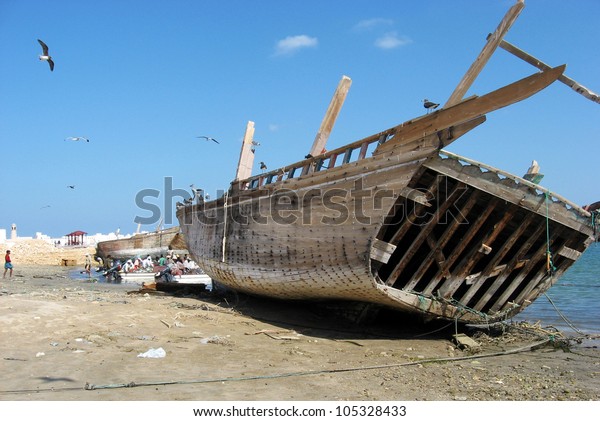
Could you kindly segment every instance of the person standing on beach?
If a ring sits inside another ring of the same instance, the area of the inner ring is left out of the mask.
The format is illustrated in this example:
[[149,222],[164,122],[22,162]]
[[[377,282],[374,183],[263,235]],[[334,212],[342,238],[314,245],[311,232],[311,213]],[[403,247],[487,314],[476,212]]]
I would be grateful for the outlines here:
[[3,276],[3,278],[5,278],[7,271],[11,270],[10,271],[9,277],[12,277],[13,271],[13,266],[11,261],[10,250],[7,250],[6,252],[5,259],[5,263],[4,268],[5,268]]
[[89,253],[87,253],[85,257],[85,267],[84,265],[85,271],[88,275],[88,277],[91,276],[91,268],[92,262],[91,257]]

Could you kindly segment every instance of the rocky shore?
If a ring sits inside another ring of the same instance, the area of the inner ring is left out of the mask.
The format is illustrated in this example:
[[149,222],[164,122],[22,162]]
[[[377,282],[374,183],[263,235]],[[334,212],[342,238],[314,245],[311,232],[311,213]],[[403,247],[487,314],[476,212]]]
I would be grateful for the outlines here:
[[102,279],[74,280],[69,277],[70,267],[16,264],[13,278],[0,280],[0,369],[3,374],[0,395],[1,401],[152,401],[156,400],[215,401],[598,401],[600,397],[600,353],[597,348],[570,343],[553,330],[521,325],[506,327],[504,333],[489,331],[460,331],[476,342],[476,346],[460,347],[452,337],[456,333],[454,324],[424,324],[388,314],[371,324],[358,326],[337,317],[327,307],[269,300],[229,293],[206,293],[199,295],[145,291],[137,284],[103,284]]

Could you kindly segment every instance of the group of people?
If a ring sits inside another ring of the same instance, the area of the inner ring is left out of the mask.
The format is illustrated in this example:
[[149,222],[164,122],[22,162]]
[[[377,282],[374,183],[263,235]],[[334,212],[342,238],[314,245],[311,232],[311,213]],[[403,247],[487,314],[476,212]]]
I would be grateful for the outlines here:
[[[154,272],[156,266],[161,268],[156,272],[162,276],[166,273],[176,276],[190,273],[199,268],[198,266],[188,255],[180,256],[172,252],[166,253],[166,257],[163,253],[155,261],[150,254],[143,258],[140,256],[127,260],[123,263],[118,259],[113,259],[110,254],[104,260],[99,256],[95,257],[99,265],[97,271],[104,271],[103,275],[107,276],[107,280],[113,277],[118,278],[121,271],[125,273],[144,271],[145,272]],[[85,264],[85,272],[90,273],[92,264],[91,256],[87,254]]]

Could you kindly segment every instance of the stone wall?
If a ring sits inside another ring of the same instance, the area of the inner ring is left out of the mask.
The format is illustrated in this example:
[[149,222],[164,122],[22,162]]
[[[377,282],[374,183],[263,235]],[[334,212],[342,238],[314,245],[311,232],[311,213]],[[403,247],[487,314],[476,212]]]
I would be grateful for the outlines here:
[[30,239],[24,239],[8,240],[0,243],[0,253],[2,256],[2,268],[4,263],[3,257],[7,250],[11,250],[11,258],[15,268],[19,265],[65,265],[65,263],[70,266],[83,266],[85,262],[85,256],[87,252],[93,257],[96,250],[95,246],[81,247],[55,246],[44,240]]

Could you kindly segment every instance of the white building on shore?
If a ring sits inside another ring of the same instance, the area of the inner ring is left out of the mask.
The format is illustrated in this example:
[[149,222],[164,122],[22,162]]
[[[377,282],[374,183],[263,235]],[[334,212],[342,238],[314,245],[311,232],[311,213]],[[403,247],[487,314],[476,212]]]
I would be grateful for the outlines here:
[[[7,230],[4,228],[0,228],[0,243],[9,243],[25,240],[41,240],[59,247],[69,247],[74,246],[69,244],[68,234],[60,237],[52,237],[41,232],[36,232],[34,237],[20,237],[17,233],[17,225],[13,223],[11,227],[10,237],[7,237]],[[77,242],[76,246],[88,247],[95,246],[99,242],[125,238],[128,238],[135,234],[120,234],[118,229],[117,232],[113,232],[106,234],[98,233],[91,235],[85,233],[82,236],[82,241]]]

